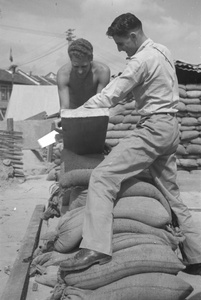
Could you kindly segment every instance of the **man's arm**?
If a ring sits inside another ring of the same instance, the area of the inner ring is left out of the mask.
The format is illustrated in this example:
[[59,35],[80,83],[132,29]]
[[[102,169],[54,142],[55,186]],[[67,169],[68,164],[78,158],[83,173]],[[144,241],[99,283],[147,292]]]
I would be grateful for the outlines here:
[[60,109],[68,109],[70,106],[70,102],[69,89],[68,85],[69,81],[69,76],[67,71],[66,70],[66,65],[60,69],[57,74],[57,84],[59,97],[60,105]]
[[110,82],[110,70],[108,66],[104,65],[105,66],[101,66],[100,71],[99,69],[98,80],[97,93],[100,93],[103,88]]
[[129,62],[122,74],[111,81],[110,82],[106,87],[102,89],[102,91],[89,99],[83,106],[85,108],[108,108],[115,105],[126,97],[127,94],[132,91],[133,88],[137,85],[138,85],[141,79],[142,71],[138,72],[139,68],[141,67],[140,65],[140,61],[135,60],[134,62]]

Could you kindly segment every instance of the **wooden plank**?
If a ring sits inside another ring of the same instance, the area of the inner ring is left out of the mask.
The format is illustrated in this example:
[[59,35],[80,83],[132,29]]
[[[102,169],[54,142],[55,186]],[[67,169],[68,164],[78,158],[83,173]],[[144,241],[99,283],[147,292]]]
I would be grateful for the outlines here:
[[22,136],[23,134],[23,132],[21,131],[14,131],[4,130],[0,130],[0,133],[4,135],[8,135],[8,136],[10,135],[15,136],[19,136],[17,135]]
[[1,300],[22,300],[26,299],[26,297],[29,281],[29,268],[33,253],[37,246],[39,238],[40,231],[42,224],[41,214],[42,214],[46,206],[42,205],[37,205],[34,211],[29,224],[17,257],[11,270],[11,272],[5,288],[2,296]]
[[5,151],[5,150],[7,151],[8,150],[20,153],[22,153],[22,147],[19,146],[21,145],[14,144],[12,145],[11,143],[7,143],[7,145],[5,142],[1,142],[1,140],[0,138],[0,143],[3,143],[1,144],[0,145],[0,149],[1,151]]
[[[38,283],[37,290],[36,292],[33,288],[34,284],[36,284],[35,277],[31,277],[29,281],[29,284],[27,294],[27,300],[46,300],[50,298],[51,297],[53,288],[45,285],[41,284]],[[42,224],[40,232],[39,242],[38,243],[38,247],[40,246],[44,246],[44,241],[41,237],[50,232],[54,231],[56,227],[58,224],[58,218],[53,218],[50,223],[49,219],[48,221],[43,221]]]
[[10,131],[14,131],[14,125],[13,118],[8,118],[7,121],[7,130]]
[[23,152],[13,148],[9,148],[8,146],[8,148],[4,147],[2,148],[0,145],[0,153],[3,154],[5,153],[12,156],[23,156]]
[[[53,144],[52,144],[48,146],[47,153],[47,160],[48,162],[52,162],[53,148]],[[51,127],[51,131],[53,131],[54,130],[56,126],[55,127],[55,122],[52,122]]]
[[47,115],[46,111],[42,111],[44,112],[41,112],[37,114],[25,119],[26,120],[42,120],[46,119]]
[[0,157],[3,159],[10,159],[13,163],[18,162],[22,162],[23,164],[22,157],[23,156],[18,156],[13,154],[9,154],[8,152],[8,154],[5,152],[1,152],[0,150]]

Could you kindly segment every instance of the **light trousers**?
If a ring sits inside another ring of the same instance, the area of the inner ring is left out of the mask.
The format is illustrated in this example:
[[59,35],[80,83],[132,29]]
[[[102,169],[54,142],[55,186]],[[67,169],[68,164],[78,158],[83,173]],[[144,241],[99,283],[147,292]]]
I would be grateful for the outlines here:
[[83,233],[80,248],[85,248],[107,254],[112,256],[113,213],[114,202],[121,187],[121,183],[127,179],[137,175],[144,170],[149,168],[151,174],[158,188],[169,202],[170,206],[177,217],[180,228],[185,236],[185,240],[183,243],[183,250],[185,254],[184,260],[191,264],[201,262],[201,235],[197,231],[190,213],[187,207],[180,198],[180,192],[176,180],[177,169],[175,153],[179,142],[179,130],[177,118],[169,114],[159,114],[144,118],[143,117],[135,129],[116,146],[112,150],[98,166],[93,171],[90,179],[87,197],[83,228]]

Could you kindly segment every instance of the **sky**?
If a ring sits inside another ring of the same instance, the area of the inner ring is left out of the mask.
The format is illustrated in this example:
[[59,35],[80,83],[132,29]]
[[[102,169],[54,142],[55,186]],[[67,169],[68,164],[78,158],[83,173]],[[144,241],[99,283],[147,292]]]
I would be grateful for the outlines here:
[[117,74],[123,70],[126,62],[126,54],[118,51],[113,39],[107,37],[106,32],[108,28],[116,17],[124,13],[130,12],[136,15],[142,22],[145,35],[155,41],[168,47],[172,53],[174,60],[179,60],[193,64],[201,64],[201,0],[0,0],[0,69],[8,69],[12,63],[8,60],[12,51],[13,63],[20,69],[25,72],[37,75],[45,75],[51,72],[57,73],[58,69],[70,60],[67,54],[68,43],[66,39],[66,31],[71,28],[76,38],[84,38],[88,40],[92,43],[94,50],[94,60],[100,61],[106,64],[110,67],[112,75]]

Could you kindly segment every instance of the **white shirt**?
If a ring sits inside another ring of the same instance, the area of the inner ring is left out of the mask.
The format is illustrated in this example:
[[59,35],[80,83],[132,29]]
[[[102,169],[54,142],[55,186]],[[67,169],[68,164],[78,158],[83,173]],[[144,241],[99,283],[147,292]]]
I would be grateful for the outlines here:
[[126,67],[122,74],[114,79],[99,93],[89,99],[83,106],[86,108],[93,108],[110,107],[115,105],[120,101],[124,99],[129,92],[132,92],[136,102],[136,110],[140,115],[144,116],[156,113],[167,112],[178,112],[176,107],[179,100],[178,84],[173,59],[172,60],[170,52],[165,46],[154,43],[151,39],[147,39],[139,48],[137,52],[130,58]]

